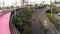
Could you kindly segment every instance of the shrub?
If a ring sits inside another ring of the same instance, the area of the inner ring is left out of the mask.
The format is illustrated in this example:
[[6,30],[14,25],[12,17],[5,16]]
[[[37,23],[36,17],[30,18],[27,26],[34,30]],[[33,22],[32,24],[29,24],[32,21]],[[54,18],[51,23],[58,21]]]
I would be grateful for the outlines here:
[[6,7],[6,9],[10,9],[10,7]]
[[12,19],[14,20],[12,21],[21,34],[32,34],[31,31],[32,31],[31,26],[31,19],[30,21],[31,16],[34,11],[34,9],[25,9],[19,12],[17,10],[16,16],[15,18],[15,14]]
[[0,9],[1,11],[1,6]]
[[59,26],[58,22],[54,16],[52,14],[52,17],[50,13],[46,13],[46,14],[48,18],[57,29],[59,28]]

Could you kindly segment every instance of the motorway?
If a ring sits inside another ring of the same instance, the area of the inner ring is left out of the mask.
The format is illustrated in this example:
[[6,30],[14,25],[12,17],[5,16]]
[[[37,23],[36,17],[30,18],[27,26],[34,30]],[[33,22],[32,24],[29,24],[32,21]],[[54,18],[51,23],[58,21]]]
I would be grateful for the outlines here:
[[54,26],[49,20],[45,14],[46,11],[50,9],[44,8],[41,9],[39,9],[35,12],[34,13],[31,18],[33,30],[34,34],[42,34],[42,30],[41,26],[44,25],[44,27],[45,27],[49,28],[49,32],[51,32],[47,34],[60,34],[56,29]]

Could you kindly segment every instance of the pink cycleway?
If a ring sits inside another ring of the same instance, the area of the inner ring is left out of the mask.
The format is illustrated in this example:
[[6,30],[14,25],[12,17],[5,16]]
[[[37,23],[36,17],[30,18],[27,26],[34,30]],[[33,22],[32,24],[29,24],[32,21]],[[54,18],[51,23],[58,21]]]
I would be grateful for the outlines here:
[[0,34],[11,34],[9,27],[9,23],[10,17],[11,12],[7,12],[9,13],[5,13],[4,15],[0,16]]

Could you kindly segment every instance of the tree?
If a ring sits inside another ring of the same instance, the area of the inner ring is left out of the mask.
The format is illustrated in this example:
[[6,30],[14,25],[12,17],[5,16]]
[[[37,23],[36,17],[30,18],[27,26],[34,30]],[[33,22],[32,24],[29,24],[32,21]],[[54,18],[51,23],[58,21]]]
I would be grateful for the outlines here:
[[6,7],[6,9],[10,9],[10,7]]
[[1,6],[0,8],[1,10]]

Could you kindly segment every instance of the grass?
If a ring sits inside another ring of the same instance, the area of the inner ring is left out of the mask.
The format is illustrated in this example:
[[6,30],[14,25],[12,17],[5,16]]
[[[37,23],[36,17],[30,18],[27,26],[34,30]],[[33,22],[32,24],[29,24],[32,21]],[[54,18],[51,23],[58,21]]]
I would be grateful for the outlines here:
[[52,13],[46,13],[46,14],[48,18],[56,28],[58,30],[59,29],[59,25],[57,20],[56,19],[53,15],[50,14]]
[[48,34],[49,30],[44,28],[43,31],[43,33],[41,34]]

